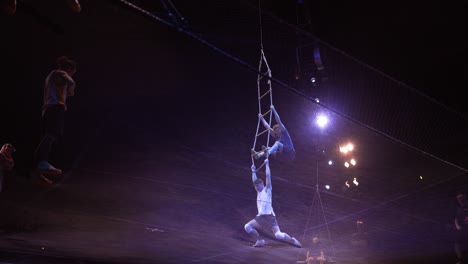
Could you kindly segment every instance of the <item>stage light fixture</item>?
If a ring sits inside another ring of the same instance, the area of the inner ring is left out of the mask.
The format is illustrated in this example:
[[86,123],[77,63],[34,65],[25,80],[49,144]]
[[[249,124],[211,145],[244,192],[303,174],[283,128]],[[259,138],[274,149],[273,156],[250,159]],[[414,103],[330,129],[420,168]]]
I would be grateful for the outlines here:
[[323,70],[324,68],[321,56],[320,50],[318,46],[316,46],[313,51],[314,61],[316,66],[319,71]]

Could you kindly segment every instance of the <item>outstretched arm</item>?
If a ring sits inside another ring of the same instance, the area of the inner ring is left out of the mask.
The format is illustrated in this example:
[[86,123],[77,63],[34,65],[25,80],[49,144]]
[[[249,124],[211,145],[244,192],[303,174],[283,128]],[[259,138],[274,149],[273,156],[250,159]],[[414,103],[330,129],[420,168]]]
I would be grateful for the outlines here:
[[252,174],[252,182],[256,182],[255,181],[257,178],[256,173],[256,169],[255,165],[253,165],[251,166]]
[[272,189],[271,178],[271,173],[269,165],[269,160],[267,159],[264,160],[266,171],[265,170],[266,174],[266,182],[265,187],[271,189]]
[[285,127],[281,121],[280,117],[275,108],[272,104],[271,107],[270,107],[272,111],[274,114],[276,122],[282,127],[285,128]]

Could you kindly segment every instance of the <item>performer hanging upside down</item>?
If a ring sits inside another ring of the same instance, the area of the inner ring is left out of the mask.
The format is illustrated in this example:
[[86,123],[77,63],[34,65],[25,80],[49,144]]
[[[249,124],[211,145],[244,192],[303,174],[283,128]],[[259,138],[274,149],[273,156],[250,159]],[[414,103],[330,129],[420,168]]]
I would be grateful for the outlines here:
[[288,234],[281,231],[277,222],[275,214],[272,207],[272,192],[271,175],[268,158],[264,160],[266,171],[266,182],[265,186],[262,179],[257,178],[255,165],[251,166],[252,174],[252,179],[255,189],[257,192],[257,205],[258,213],[256,217],[247,223],[244,227],[247,233],[257,240],[253,247],[262,247],[267,242],[259,236],[257,229],[261,228],[270,229],[274,234],[276,238],[284,242],[291,244],[296,247],[302,247],[301,243],[296,239]]
[[271,128],[264,118],[262,114],[259,114],[259,117],[266,129],[271,129],[271,136],[276,140],[272,147],[268,148],[264,148],[264,151],[258,152],[252,151],[252,153],[256,159],[266,155],[266,152],[268,152],[268,156],[274,154],[279,153],[283,156],[292,161],[295,157],[295,150],[293,145],[292,140],[286,128],[282,122],[280,118],[273,105],[272,104],[271,109],[274,114],[275,118],[277,124],[276,124]]

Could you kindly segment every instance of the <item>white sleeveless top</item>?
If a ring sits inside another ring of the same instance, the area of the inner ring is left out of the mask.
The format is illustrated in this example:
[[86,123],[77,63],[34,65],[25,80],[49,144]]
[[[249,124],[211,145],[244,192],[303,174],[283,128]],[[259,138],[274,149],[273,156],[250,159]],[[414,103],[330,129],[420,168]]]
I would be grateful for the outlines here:
[[270,214],[275,215],[275,214],[272,207],[272,190],[268,188],[263,188],[262,192],[257,192],[257,204],[258,214],[256,215],[268,215]]

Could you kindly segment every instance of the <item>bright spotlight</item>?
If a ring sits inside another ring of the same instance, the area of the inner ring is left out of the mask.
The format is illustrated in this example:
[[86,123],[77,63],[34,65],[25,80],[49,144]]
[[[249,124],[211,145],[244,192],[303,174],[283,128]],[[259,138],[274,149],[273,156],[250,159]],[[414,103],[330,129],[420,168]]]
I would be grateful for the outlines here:
[[420,180],[423,180],[423,176],[419,176]]
[[347,169],[350,165],[348,162],[345,162],[344,165]]
[[330,166],[334,163],[333,162],[332,160],[329,160],[328,163]]
[[349,150],[345,147],[341,147],[340,145],[339,150],[340,148],[340,152],[345,153],[349,152],[347,151]]
[[325,185],[325,187],[328,191],[330,188],[330,186],[329,185]]
[[354,167],[356,164],[356,163],[355,159],[351,159],[350,162]]
[[349,143],[344,146],[340,146],[339,149],[340,147],[340,152],[345,153],[345,154],[349,152],[353,151],[354,147],[355,146],[351,143]]
[[354,178],[353,182],[357,187],[359,184],[359,183],[356,178]]
[[345,185],[348,189],[350,186],[347,180],[345,183]]
[[328,122],[328,118],[324,115],[320,115],[317,117],[317,121],[316,121],[318,126],[322,128],[326,126]]

